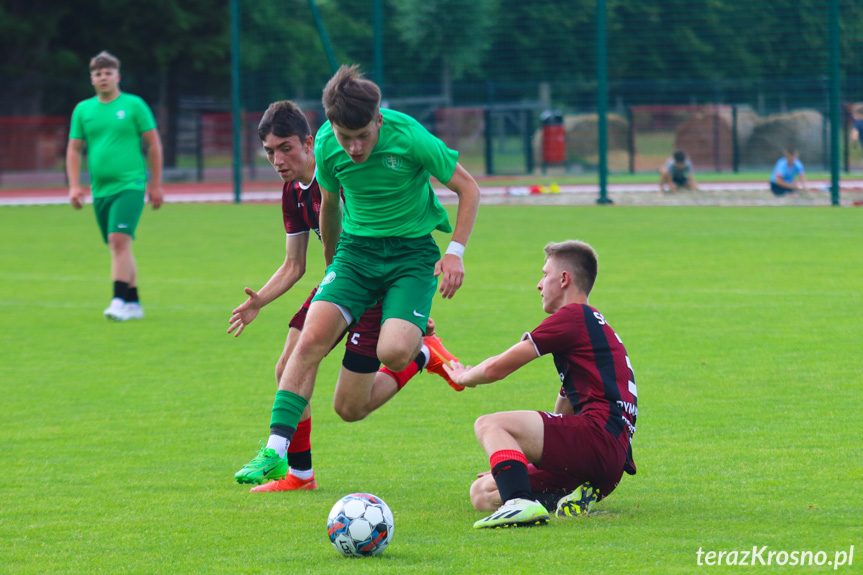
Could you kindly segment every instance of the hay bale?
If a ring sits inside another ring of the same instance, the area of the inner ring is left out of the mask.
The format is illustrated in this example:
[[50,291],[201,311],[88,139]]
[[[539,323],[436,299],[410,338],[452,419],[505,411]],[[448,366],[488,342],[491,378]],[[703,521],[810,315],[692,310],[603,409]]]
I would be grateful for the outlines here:
[[[675,132],[675,148],[685,151],[695,167],[714,168],[719,159],[719,167],[728,169],[733,166],[733,109],[729,106],[705,106],[703,110],[693,113],[688,120],[678,126]],[[741,149],[751,136],[758,119],[757,115],[749,108],[740,108],[737,115],[737,141]]]
[[440,108],[435,111],[435,135],[443,141],[452,149],[463,151],[465,140],[472,144],[483,141],[485,126],[483,108]]
[[[564,126],[567,161],[574,164],[580,161],[596,162],[598,155],[598,115],[594,114],[564,115]],[[619,151],[628,152],[629,130],[629,122],[621,116],[616,114],[607,114],[608,152]],[[542,127],[535,132],[533,140],[533,152],[536,165],[542,165]]]
[[800,110],[790,113],[770,115],[755,126],[751,136],[745,146],[741,160],[742,164],[753,167],[771,166],[782,156],[785,149],[790,146],[796,147],[801,161],[805,164],[820,165],[823,161],[825,139],[829,142],[829,126],[825,128],[823,114],[814,110]]

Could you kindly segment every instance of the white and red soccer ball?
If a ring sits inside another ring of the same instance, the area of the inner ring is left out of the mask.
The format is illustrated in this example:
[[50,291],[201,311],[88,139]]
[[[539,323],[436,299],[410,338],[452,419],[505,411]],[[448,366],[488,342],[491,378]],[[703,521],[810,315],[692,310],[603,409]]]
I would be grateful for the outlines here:
[[346,557],[364,557],[378,555],[386,549],[392,538],[394,527],[394,517],[386,503],[379,497],[366,493],[354,493],[341,498],[333,507],[328,516],[328,535],[333,546]]

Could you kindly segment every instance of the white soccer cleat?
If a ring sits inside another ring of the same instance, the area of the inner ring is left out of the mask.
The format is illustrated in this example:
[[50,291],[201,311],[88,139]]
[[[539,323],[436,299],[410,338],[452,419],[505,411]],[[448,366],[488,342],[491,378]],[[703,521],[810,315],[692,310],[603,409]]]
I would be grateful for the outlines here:
[[112,321],[123,321],[127,319],[125,315],[125,309],[126,303],[123,299],[114,297],[111,301],[109,307],[105,309],[103,313],[105,318]]
[[522,527],[547,524],[549,520],[549,514],[540,502],[518,498],[507,501],[493,514],[474,523],[474,529],[492,528]]
[[126,302],[123,308],[123,319],[125,320],[144,319],[144,314],[142,306],[137,302]]

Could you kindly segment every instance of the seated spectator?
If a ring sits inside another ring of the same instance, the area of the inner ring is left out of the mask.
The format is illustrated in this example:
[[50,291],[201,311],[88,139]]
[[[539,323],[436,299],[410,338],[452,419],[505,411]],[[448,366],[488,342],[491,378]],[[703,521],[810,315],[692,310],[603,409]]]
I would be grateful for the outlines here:
[[853,146],[859,146],[863,147],[863,105],[858,105],[853,108],[852,114],[854,122],[850,136],[850,144]]
[[807,191],[807,184],[803,165],[798,158],[798,153],[795,147],[789,147],[785,152],[783,157],[779,159],[776,163],[772,173],[770,183],[772,193],[776,196],[780,197],[784,195],[793,193],[802,188],[803,191]]
[[677,149],[672,156],[660,170],[661,177],[660,182],[660,188],[662,192],[677,192],[679,188],[685,188],[691,190],[696,190],[696,185],[691,162],[683,151]]

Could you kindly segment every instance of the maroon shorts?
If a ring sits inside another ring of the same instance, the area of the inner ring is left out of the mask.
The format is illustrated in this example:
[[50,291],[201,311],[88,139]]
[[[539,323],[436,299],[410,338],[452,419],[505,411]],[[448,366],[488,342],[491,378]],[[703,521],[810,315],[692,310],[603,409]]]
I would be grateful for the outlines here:
[[627,451],[624,441],[616,438],[600,424],[585,416],[554,414],[540,411],[544,426],[544,442],[541,462],[537,465],[528,465],[532,491],[546,507],[551,504],[553,508],[559,498],[570,493],[586,481],[590,481],[600,492],[600,499],[607,496],[615,489],[623,474]]
[[[382,317],[382,306],[380,302],[365,312],[354,327],[347,332],[346,349],[363,356],[373,358],[377,358],[376,350],[379,337]],[[301,330],[303,329],[310,304],[317,290],[316,286],[300,308],[295,314],[289,323],[289,327]]]

